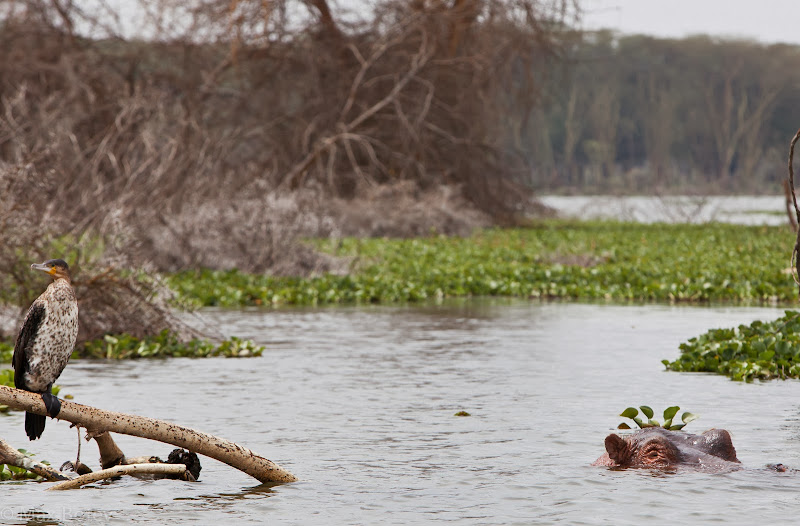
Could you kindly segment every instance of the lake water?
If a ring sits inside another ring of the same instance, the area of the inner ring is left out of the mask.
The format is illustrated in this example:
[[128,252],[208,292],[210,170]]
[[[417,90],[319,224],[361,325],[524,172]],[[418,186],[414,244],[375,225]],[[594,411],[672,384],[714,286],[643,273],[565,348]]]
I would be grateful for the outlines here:
[[[647,305],[635,306],[473,300],[439,305],[282,310],[204,311],[203,316],[227,334],[252,338],[268,347],[263,357],[247,359],[179,359],[118,362],[74,361],[58,381],[79,403],[166,419],[234,440],[281,464],[302,480],[270,488],[227,466],[204,457],[200,482],[122,480],[66,492],[45,492],[46,483],[3,483],[0,498],[0,524],[160,524],[179,520],[196,524],[504,524],[759,524],[785,522],[797,513],[800,474],[769,472],[762,466],[775,461],[800,468],[800,382],[790,381],[744,384],[713,375],[666,372],[659,360],[678,356],[678,344],[710,328],[779,317],[781,309]],[[658,413],[674,403],[702,417],[687,428],[697,433],[714,426],[729,429],[745,470],[722,474],[697,473],[657,474],[646,471],[616,471],[589,466],[603,451],[603,439],[622,419],[616,415],[629,405],[650,404]],[[42,441],[27,442],[21,412],[0,418],[3,439],[57,465],[74,457],[77,435],[66,423],[49,420]],[[117,435],[118,442],[128,455],[167,454],[171,446]],[[96,467],[97,447],[84,443],[82,459]],[[454,417],[462,409],[473,416]]]
[[627,196],[599,196],[543,196],[539,198],[542,203],[555,209],[562,216],[584,219],[605,218],[641,222],[700,223],[715,221],[751,225],[784,225],[788,223],[783,196]]

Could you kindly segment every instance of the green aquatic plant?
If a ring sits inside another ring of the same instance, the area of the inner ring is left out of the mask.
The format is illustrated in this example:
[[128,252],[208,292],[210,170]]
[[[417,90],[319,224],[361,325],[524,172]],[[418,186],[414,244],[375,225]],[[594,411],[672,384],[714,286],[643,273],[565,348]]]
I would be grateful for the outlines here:
[[[202,339],[193,339],[187,342],[179,339],[174,333],[165,330],[155,336],[140,338],[126,334],[113,336],[108,334],[102,339],[93,340],[76,347],[71,359],[89,358],[98,359],[128,359],[182,357],[260,357],[265,349],[252,341],[233,337],[217,343]],[[0,369],[0,385],[15,387],[14,369]],[[10,362],[14,347],[6,343],[0,343],[0,350],[6,363]],[[54,385],[51,391],[53,395],[58,395],[60,391],[59,385]],[[0,403],[0,413],[8,413],[9,407]],[[63,398],[72,399],[69,394]]]
[[[0,369],[0,385],[10,387],[15,387],[14,378],[14,371],[11,369]],[[8,413],[11,409],[6,405],[0,403],[0,413]]]
[[[165,330],[156,335],[140,338],[128,334],[110,335],[83,343],[76,347],[71,358],[122,359],[181,357],[260,357],[265,348],[250,340],[234,337],[215,343],[205,339],[182,340],[173,332]],[[0,342],[0,357],[4,363],[10,363],[13,353],[13,345],[5,342]],[[0,385],[13,386],[13,370],[0,370]]]
[[728,376],[733,380],[750,381],[755,379],[766,380],[777,378],[800,378],[800,312],[787,310],[783,316],[771,322],[755,321],[748,325],[740,325],[735,328],[710,329],[705,333],[680,344],[681,355],[673,361],[661,360],[667,369],[674,371],[711,372]]
[[4,341],[0,341],[0,363],[10,363],[12,359],[14,347],[13,343],[6,342]]
[[[6,464],[0,464],[0,481],[13,480],[26,480],[30,479],[35,480],[44,480],[43,478],[36,474],[23,468]],[[25,449],[18,449],[18,451],[27,457],[31,458],[35,455],[26,451]],[[40,464],[50,465],[49,461],[43,460]]]
[[508,296],[528,298],[559,298],[584,300],[693,302],[726,301],[744,303],[792,301],[797,295],[784,262],[793,242],[782,227],[728,225],[716,223],[701,225],[642,224],[611,222],[576,222],[559,220],[542,222],[527,228],[482,230],[469,237],[434,236],[410,239],[347,239],[316,241],[317,249],[353,261],[348,275],[326,274],[307,278],[252,275],[236,271],[189,270],[167,276],[167,282],[183,302],[197,306],[306,305],[409,302],[450,297],[487,296]]
[[232,337],[217,344],[204,339],[193,339],[187,342],[180,340],[175,333],[165,330],[156,335],[140,338],[127,334],[119,335],[107,335],[103,338],[86,342],[72,353],[75,358],[120,359],[183,357],[252,357],[261,356],[264,350],[263,346],[256,345],[252,340],[244,340],[236,337]]
[[454,416],[461,417],[467,417],[472,415],[466,411],[462,411],[455,412]]
[[[0,369],[0,385],[11,387],[15,387],[14,376],[14,369]],[[60,388],[58,385],[54,385],[51,390],[52,394],[56,395],[60,392]]]
[[[680,430],[686,425],[692,421],[696,420],[700,416],[692,413],[684,412],[681,416],[681,423],[674,423],[674,419],[680,409],[680,406],[671,406],[664,410],[663,415],[664,420],[663,424],[654,419],[654,411],[648,406],[643,405],[637,409],[634,407],[627,407],[619,416],[631,419],[636,423],[639,428],[656,427],[661,427],[671,430]],[[618,425],[617,429],[632,429],[627,423],[623,422]],[[639,417],[639,409],[647,421]]]
[[5,386],[14,387],[14,373],[13,369],[0,369],[0,384]]
[[[14,369],[0,369],[0,385],[15,388],[14,373]],[[0,403],[0,413],[8,413],[11,409],[6,405]],[[57,385],[53,385],[51,389],[51,393],[57,396],[59,393],[61,388]],[[71,395],[65,395],[64,398],[72,398]]]

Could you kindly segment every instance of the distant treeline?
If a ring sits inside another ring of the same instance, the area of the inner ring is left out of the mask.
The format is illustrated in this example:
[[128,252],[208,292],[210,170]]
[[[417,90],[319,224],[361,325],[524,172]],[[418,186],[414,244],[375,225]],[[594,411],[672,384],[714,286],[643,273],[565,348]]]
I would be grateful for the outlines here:
[[800,47],[780,44],[769,46],[750,41],[724,40],[701,36],[678,40],[636,36],[620,36],[608,31],[586,34],[566,50],[562,75],[549,75],[548,95],[520,132],[518,147],[524,148],[531,170],[531,184],[539,191],[707,192],[716,193],[747,192],[780,193],[780,179],[784,177],[788,143],[800,125]]

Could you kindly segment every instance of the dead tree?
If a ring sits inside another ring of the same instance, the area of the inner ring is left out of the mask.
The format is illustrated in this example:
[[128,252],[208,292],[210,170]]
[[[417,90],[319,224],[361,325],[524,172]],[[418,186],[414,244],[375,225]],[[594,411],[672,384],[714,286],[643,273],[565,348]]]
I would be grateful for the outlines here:
[[[800,224],[800,209],[797,202],[794,178],[793,161],[795,145],[800,137],[800,129],[791,140],[788,161],[788,189],[789,193],[787,200],[791,197],[795,213],[795,218],[794,225]],[[798,255],[800,252],[800,228],[795,228],[796,232],[796,240],[791,257],[793,278],[798,285],[800,295],[800,258]],[[788,215],[791,217],[791,213]]]

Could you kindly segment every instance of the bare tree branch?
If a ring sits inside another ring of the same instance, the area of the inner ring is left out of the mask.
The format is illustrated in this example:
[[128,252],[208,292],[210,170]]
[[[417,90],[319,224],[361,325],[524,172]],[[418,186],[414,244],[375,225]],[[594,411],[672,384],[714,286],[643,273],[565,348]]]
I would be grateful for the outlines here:
[[48,490],[62,490],[75,489],[87,484],[116,477],[122,475],[132,475],[134,476],[146,474],[161,475],[183,475],[186,471],[186,467],[181,464],[171,464],[145,463],[143,464],[133,464],[121,465],[106,469],[86,474],[73,479],[60,482],[48,488]]

